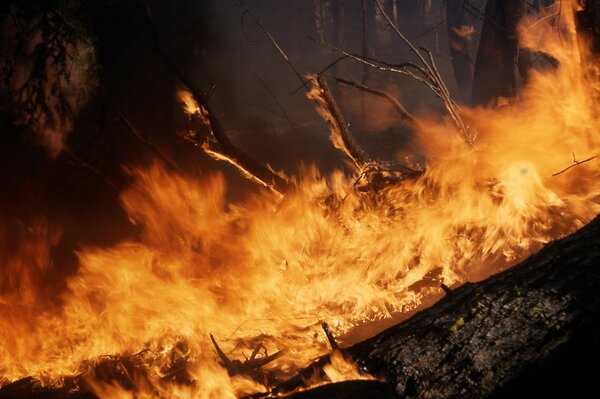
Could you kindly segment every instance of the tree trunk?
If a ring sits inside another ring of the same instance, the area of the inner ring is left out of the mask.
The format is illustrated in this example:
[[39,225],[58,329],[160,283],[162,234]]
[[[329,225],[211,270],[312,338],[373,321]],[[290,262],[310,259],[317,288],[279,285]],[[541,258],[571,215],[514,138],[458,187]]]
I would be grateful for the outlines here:
[[515,75],[515,68],[517,64],[518,49],[517,25],[519,20],[522,0],[489,0],[485,8],[485,15],[475,67],[472,92],[472,104],[477,105],[487,105],[492,104],[500,97],[512,97],[516,94],[517,82]]
[[582,6],[580,10],[576,12],[576,21],[578,33],[583,36],[584,40],[591,42],[592,50],[596,55],[600,55],[600,0],[582,0]]
[[407,321],[349,349],[357,361],[368,366],[375,375],[383,376],[405,397],[425,398],[544,397],[595,397],[600,390],[600,363],[598,359],[600,350],[600,217],[573,235],[549,244],[521,264],[479,283],[468,283],[455,290],[432,307],[419,313]]
[[447,31],[448,32],[449,48],[456,82],[459,90],[460,98],[463,102],[468,102],[471,97],[471,92],[474,68],[470,55],[470,38],[471,32],[469,32],[470,27],[474,29],[473,24],[468,15],[464,6],[464,0],[446,0],[446,7]]

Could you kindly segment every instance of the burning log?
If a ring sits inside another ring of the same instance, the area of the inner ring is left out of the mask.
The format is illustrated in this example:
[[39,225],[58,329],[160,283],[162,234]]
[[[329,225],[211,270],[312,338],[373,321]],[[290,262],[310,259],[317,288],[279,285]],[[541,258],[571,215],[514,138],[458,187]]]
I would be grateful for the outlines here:
[[[515,267],[479,283],[468,283],[452,291],[432,307],[419,313],[410,319],[343,351],[374,375],[384,379],[395,388],[397,397],[425,398],[486,397],[592,397],[600,387],[596,377],[600,371],[597,360],[600,353],[600,298],[597,294],[600,289],[600,217],[573,235],[549,244],[539,252]],[[316,397],[342,397],[344,386],[339,386],[331,396],[303,396],[304,392],[289,397],[293,398]],[[388,398],[390,394],[385,391],[368,396],[372,398]],[[314,365],[319,365],[324,359],[319,359]]]

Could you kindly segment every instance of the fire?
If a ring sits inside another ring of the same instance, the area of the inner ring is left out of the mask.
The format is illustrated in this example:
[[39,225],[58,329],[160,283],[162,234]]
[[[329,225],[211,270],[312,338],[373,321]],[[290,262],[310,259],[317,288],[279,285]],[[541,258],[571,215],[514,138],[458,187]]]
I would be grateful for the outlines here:
[[[340,336],[361,324],[415,309],[426,299],[439,295],[440,281],[449,286],[481,278],[505,268],[552,240],[574,231],[599,213],[600,182],[596,158],[554,176],[572,162],[571,153],[582,159],[598,154],[597,82],[589,81],[570,24],[560,39],[554,30],[523,29],[523,43],[553,55],[560,63],[557,69],[534,72],[519,101],[498,109],[461,109],[466,121],[480,133],[474,146],[467,146],[447,122],[421,118],[420,144],[430,163],[420,179],[389,187],[370,197],[351,191],[355,179],[339,171],[323,177],[314,166],[305,168],[294,189],[282,198],[264,190],[234,204],[225,200],[227,184],[220,173],[199,181],[165,171],[159,164],[131,171],[136,182],[121,194],[122,206],[141,231],[140,239],[105,248],[83,248],[78,254],[80,269],[69,280],[56,308],[43,310],[35,275],[48,266],[48,252],[55,237],[43,229],[9,260],[9,274],[0,281],[0,316],[5,327],[0,333],[0,381],[7,382],[34,374],[46,383],[60,384],[64,376],[84,374],[88,385],[100,398],[163,397],[190,398],[233,398],[241,394],[266,390],[262,381],[230,376],[220,365],[209,335],[213,334],[231,359],[242,359],[260,346],[260,357],[283,350],[283,355],[263,368],[270,376],[282,377],[330,350],[319,325],[326,320]],[[124,373],[128,384],[104,381],[95,368],[107,355],[136,359],[144,373]],[[357,378],[356,370],[336,358],[327,373],[332,381]],[[170,377],[183,364],[187,380],[196,384],[176,384]],[[200,112],[192,97],[186,100],[188,112]]]

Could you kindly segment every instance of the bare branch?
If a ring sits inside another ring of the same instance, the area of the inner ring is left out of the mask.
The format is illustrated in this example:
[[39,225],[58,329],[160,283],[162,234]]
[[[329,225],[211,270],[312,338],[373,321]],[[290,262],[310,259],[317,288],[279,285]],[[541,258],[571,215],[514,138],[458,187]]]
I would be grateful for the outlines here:
[[324,78],[320,76],[313,75],[309,76],[314,88],[307,95],[317,103],[319,113],[331,124],[330,135],[330,139],[333,145],[347,155],[353,162],[356,167],[357,172],[361,171],[365,166],[371,162],[369,158],[364,152],[356,143],[341,112],[334,99]]
[[560,171],[553,174],[551,175],[554,177],[566,172],[566,171],[570,170],[570,169],[582,164],[593,160],[597,158],[598,156],[599,155],[595,155],[581,161],[576,160],[575,154],[574,153],[572,154],[573,158],[573,163]]
[[410,114],[398,100],[390,94],[384,91],[372,88],[354,81],[349,80],[339,77],[333,77],[337,82],[345,84],[374,95],[379,96],[387,100],[398,113],[403,121],[404,120],[416,125],[419,125],[419,123],[412,114]]
[[[260,163],[235,146],[228,138],[219,120],[209,106],[207,102],[203,101],[200,94],[195,94],[189,91],[185,91],[190,97],[185,102],[193,101],[192,108],[196,108],[194,112],[189,112],[191,120],[200,124],[183,137],[193,143],[214,159],[228,162],[238,169],[244,177],[260,184],[281,196],[289,189],[289,182],[285,177],[278,174],[268,167]],[[191,104],[187,104],[188,112]]]
[[286,53],[282,49],[274,38],[262,23],[261,21],[244,2],[240,0],[239,2],[240,6],[244,8],[245,14],[251,16],[252,18],[268,39],[276,50],[284,60],[302,84],[303,88],[304,86],[308,92],[307,82],[306,82],[290,60]]
[[152,142],[150,138],[143,134],[137,129],[133,125],[127,117],[113,104],[112,106],[120,121],[129,129],[132,134],[165,164],[174,170],[180,172],[182,171],[180,167],[169,157],[165,154]]
[[434,59],[430,51],[423,49],[428,55],[429,63],[425,58],[421,52],[405,37],[399,29],[393,22],[381,4],[380,0],[374,0],[378,10],[398,37],[402,40],[417,57],[428,74],[428,79],[432,81],[435,88],[434,92],[441,97],[453,121],[457,127],[464,140],[469,144],[473,144],[476,135],[469,129],[462,119],[458,108],[452,99],[448,90],[435,64]]
[[296,125],[291,119],[289,115],[275,94],[271,89],[267,83],[258,75],[254,74],[255,77],[261,84],[269,94],[280,110],[284,118],[286,119],[293,129],[296,129]]

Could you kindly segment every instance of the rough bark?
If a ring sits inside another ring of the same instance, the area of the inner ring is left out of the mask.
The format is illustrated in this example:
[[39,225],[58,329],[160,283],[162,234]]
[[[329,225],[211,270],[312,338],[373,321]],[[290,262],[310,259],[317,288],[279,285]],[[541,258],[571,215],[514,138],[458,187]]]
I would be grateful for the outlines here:
[[[467,398],[562,397],[594,397],[600,390],[600,364],[597,360],[600,352],[600,217],[569,237],[548,244],[539,252],[515,267],[477,283],[468,283],[452,291],[432,307],[417,314],[408,320],[344,351],[374,375],[385,379],[389,383],[359,382],[332,385],[290,396],[294,398],[344,398],[365,397],[365,390],[371,393],[368,397],[376,398]],[[40,388],[33,379],[25,379],[0,388],[0,399],[39,398],[82,398],[91,397],[78,390]]]
[[418,398],[551,397],[593,397],[600,389],[600,364],[597,360],[600,350],[600,220],[596,218],[592,223],[570,236],[547,245],[539,252],[517,266],[479,283],[465,284],[430,308],[402,323],[350,349],[356,360],[371,368],[372,373],[386,377],[401,396]]
[[472,93],[472,104],[477,105],[488,105],[493,102],[499,97],[512,97],[516,94],[517,82],[515,75],[515,68],[517,64],[518,49],[517,25],[519,20],[522,0],[489,0],[485,8],[484,21],[475,66]]

